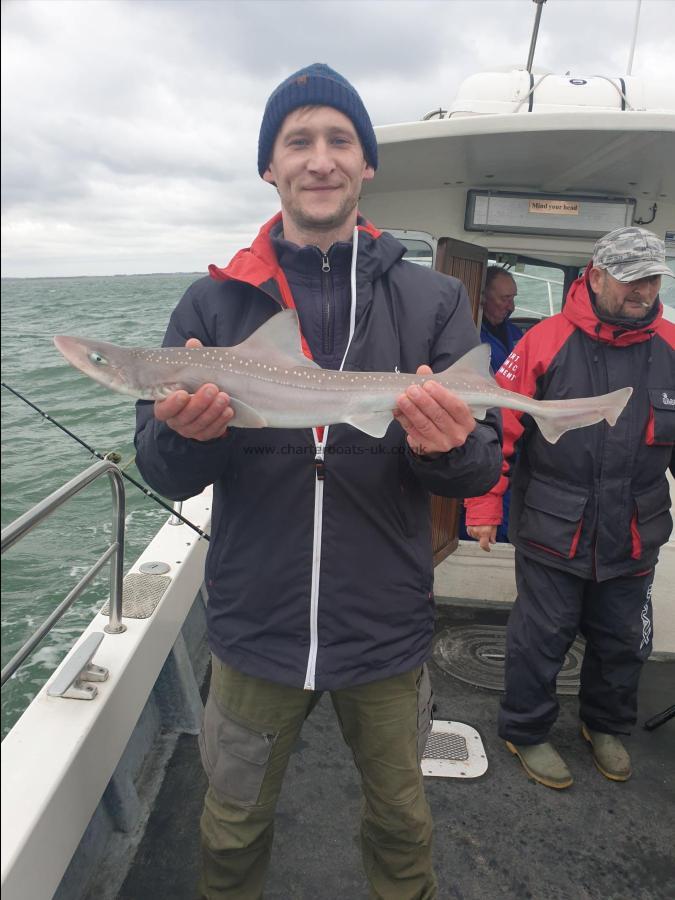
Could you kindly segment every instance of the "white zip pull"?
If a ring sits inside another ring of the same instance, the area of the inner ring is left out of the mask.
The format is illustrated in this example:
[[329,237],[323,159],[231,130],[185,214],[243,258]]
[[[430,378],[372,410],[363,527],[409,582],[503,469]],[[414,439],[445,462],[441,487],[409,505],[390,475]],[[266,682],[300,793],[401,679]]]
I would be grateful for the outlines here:
[[324,442],[318,443],[315,446],[315,473],[318,481],[323,481],[325,478],[325,458],[324,453],[325,439]]
[[330,261],[326,253],[322,253],[322,272],[327,273],[331,271]]

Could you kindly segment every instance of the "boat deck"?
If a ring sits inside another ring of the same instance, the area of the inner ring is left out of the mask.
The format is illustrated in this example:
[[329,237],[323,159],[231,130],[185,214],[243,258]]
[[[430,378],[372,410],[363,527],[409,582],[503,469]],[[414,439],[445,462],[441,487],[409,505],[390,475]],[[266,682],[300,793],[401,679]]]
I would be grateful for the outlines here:
[[[651,661],[646,665],[641,682],[639,725],[626,743],[633,759],[634,777],[623,785],[608,781],[594,768],[588,745],[580,738],[576,696],[561,696],[561,712],[551,737],[572,770],[576,782],[568,791],[554,791],[528,780],[516,759],[505,748],[494,730],[499,693],[456,680],[431,663],[437,718],[465,722],[479,730],[490,763],[486,774],[476,780],[427,778],[426,786],[435,821],[435,862],[439,883],[439,897],[461,900],[525,900],[671,900],[675,893],[675,719],[650,732],[642,724],[675,702],[675,661]],[[368,892],[360,861],[358,827],[361,794],[357,774],[339,731],[329,698],[324,697],[308,720],[292,756],[279,805],[273,854],[265,897],[269,900],[366,900]],[[195,900],[199,854],[199,816],[206,785],[195,736],[180,736],[144,838],[118,896],[119,900]],[[508,611],[448,606],[439,608],[438,630],[453,624],[505,624]]]

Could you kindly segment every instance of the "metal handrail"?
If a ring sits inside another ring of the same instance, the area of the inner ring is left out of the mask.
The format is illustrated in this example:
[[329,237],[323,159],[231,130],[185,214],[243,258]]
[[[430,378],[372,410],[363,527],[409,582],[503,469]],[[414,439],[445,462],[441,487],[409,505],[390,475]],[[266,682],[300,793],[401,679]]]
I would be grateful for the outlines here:
[[124,632],[127,628],[122,623],[122,600],[125,526],[125,490],[121,470],[109,459],[97,462],[51,494],[2,530],[0,553],[4,552],[20,540],[58,508],[102,475],[106,474],[110,477],[113,505],[112,540],[107,549],[66,597],[26,642],[2,670],[0,681],[1,686],[16,671],[89,584],[107,561],[112,558],[110,573],[110,610],[109,623],[104,629],[107,633],[116,634]]
[[541,310],[536,310],[517,304],[516,304],[514,308],[514,313],[524,314],[530,316],[534,317],[538,319],[542,318]]
[[554,284],[562,286],[565,283],[551,278],[546,278],[542,276],[538,276],[523,272],[511,269],[509,269],[507,273],[517,278],[522,278],[544,282],[548,284]]
[[[551,285],[563,286],[564,282],[520,272],[513,270],[508,271],[515,278],[523,278],[546,283],[547,288],[549,309],[549,315],[551,316],[555,314],[552,290]],[[530,310],[516,304],[516,308],[529,313],[537,315],[541,314],[537,311]]]

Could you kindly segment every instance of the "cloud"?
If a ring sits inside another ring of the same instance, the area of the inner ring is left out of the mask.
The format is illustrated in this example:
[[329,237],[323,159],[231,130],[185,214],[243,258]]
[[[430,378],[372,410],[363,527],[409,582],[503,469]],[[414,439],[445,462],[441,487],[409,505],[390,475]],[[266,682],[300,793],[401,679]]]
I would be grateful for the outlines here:
[[[357,85],[376,125],[416,119],[435,108],[449,106],[462,79],[477,71],[525,64],[536,7],[528,0],[255,0],[244,2],[153,0],[10,0],[3,4],[2,65],[3,275],[96,274],[203,269],[209,261],[225,262],[277,207],[276,193],[258,178],[256,167],[257,134],[264,103],[275,85],[293,71],[313,61],[327,61]],[[549,0],[543,11],[535,64],[559,72],[618,74],[625,70],[635,15],[635,0]],[[634,70],[647,76],[675,80],[675,65],[668,45],[674,0],[644,0]]]

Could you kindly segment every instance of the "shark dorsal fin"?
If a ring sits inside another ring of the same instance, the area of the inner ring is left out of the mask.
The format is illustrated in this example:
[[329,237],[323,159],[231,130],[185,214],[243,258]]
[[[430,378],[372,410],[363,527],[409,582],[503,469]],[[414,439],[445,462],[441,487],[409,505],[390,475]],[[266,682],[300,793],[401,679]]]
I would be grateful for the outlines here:
[[481,343],[467,352],[455,363],[446,370],[446,372],[451,372],[456,375],[462,372],[483,377],[492,379],[492,375],[490,369],[490,348],[488,344]]
[[[495,381],[490,369],[490,361],[491,355],[489,345],[481,343],[467,352],[455,363],[440,374],[440,378],[448,377],[457,383],[457,379],[467,381],[466,387],[478,384],[495,386]],[[475,418],[480,420],[485,418],[487,406],[472,401],[471,409]],[[452,390],[452,384],[447,385]]]
[[268,364],[292,368],[299,366],[319,368],[316,363],[303,354],[301,345],[299,320],[295,309],[285,309],[271,317],[246,339],[231,349],[239,356],[262,361]]

